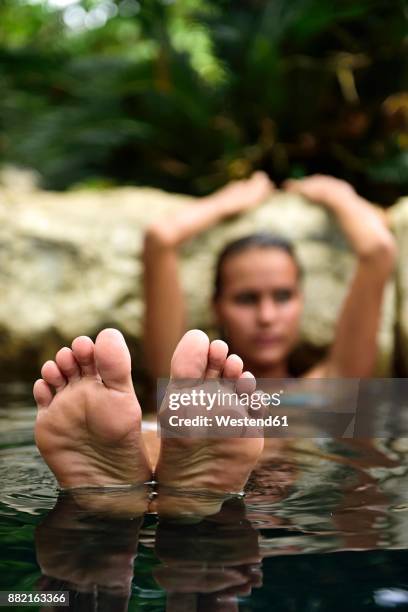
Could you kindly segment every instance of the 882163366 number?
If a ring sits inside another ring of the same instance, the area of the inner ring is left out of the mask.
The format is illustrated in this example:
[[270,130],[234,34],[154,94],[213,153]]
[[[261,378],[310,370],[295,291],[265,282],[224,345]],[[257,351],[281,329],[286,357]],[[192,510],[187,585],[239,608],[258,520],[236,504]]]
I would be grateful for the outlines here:
[[16,606],[32,606],[53,607],[57,606],[62,607],[69,607],[69,591],[9,591],[0,591],[0,606],[6,606],[11,607]]

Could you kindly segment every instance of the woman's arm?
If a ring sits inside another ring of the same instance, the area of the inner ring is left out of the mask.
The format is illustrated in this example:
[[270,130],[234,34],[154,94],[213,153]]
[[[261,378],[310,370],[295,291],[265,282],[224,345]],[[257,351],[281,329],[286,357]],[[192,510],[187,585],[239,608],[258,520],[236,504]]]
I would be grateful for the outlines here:
[[338,320],[334,340],[327,361],[311,371],[308,376],[333,377],[370,377],[373,373],[377,352],[377,334],[380,321],[382,301],[385,287],[393,271],[396,257],[396,248],[394,239],[387,227],[384,213],[358,195],[348,183],[328,176],[315,175],[298,181],[287,181],[286,186],[287,190],[301,194],[321,204],[335,215],[358,258],[357,268]]
[[228,217],[248,210],[266,199],[272,190],[272,184],[264,173],[254,173],[250,179],[233,183],[196,203],[188,205],[175,216],[159,220],[150,226],[146,232],[144,250],[145,317],[144,328],[144,344],[148,370],[152,377],[168,376],[171,358],[175,347],[186,329],[186,306],[179,275],[179,247],[188,240],[198,235]]

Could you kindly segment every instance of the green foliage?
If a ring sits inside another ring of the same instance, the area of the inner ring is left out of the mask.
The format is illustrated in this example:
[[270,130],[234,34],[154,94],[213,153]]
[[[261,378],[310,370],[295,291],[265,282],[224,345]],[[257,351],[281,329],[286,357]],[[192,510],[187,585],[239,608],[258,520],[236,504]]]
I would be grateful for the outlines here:
[[403,0],[160,0],[84,0],[59,11],[47,3],[3,0],[0,4],[0,160],[33,167],[42,174],[45,188],[64,189],[82,182],[89,184],[120,183],[150,184],[172,190],[204,194],[233,178],[242,176],[263,167],[275,180],[317,171],[343,176],[369,197],[385,203],[392,202],[408,184],[406,123],[408,119],[408,100],[402,93],[406,87],[407,63],[404,43],[406,24]]

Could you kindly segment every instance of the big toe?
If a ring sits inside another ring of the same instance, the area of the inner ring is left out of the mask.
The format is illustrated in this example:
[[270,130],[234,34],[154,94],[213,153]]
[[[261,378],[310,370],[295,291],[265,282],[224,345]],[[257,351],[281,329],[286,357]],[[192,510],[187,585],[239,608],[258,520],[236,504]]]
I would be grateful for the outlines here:
[[108,328],[100,332],[95,341],[95,360],[97,369],[104,383],[107,387],[116,389],[120,391],[128,391],[133,389],[131,377],[131,357],[123,335],[117,330]]
[[182,338],[178,344],[173,355],[171,366],[171,379],[202,379],[206,373],[208,362],[209,348],[210,342],[208,336],[200,330],[189,330]]

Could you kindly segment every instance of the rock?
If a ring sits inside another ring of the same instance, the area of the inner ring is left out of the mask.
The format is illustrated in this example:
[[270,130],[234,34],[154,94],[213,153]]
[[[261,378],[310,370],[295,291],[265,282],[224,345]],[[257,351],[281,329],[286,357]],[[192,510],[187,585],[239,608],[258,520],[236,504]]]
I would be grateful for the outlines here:
[[[50,357],[61,344],[69,344],[75,335],[84,334],[93,336],[106,325],[120,327],[136,351],[136,365],[142,365],[143,361],[139,351],[143,312],[141,252],[145,227],[156,218],[180,210],[188,198],[151,189],[125,187],[96,192],[87,190],[59,193],[41,191],[23,181],[23,188],[15,189],[16,181],[4,181],[0,188],[0,236],[2,300],[0,304],[1,362],[3,367],[23,364],[26,374]],[[308,364],[329,345],[333,336],[333,328],[354,268],[354,259],[333,219],[322,209],[294,195],[276,193],[270,201],[243,217],[224,223],[185,245],[182,252],[182,278],[188,300],[190,326],[211,329],[210,302],[215,255],[229,239],[259,230],[270,230],[281,234],[295,241],[299,258],[305,273],[304,282],[306,302],[302,331],[301,363]],[[384,303],[382,323],[379,334],[380,348],[377,373],[387,376],[392,370],[395,297],[394,285],[390,283]]]

